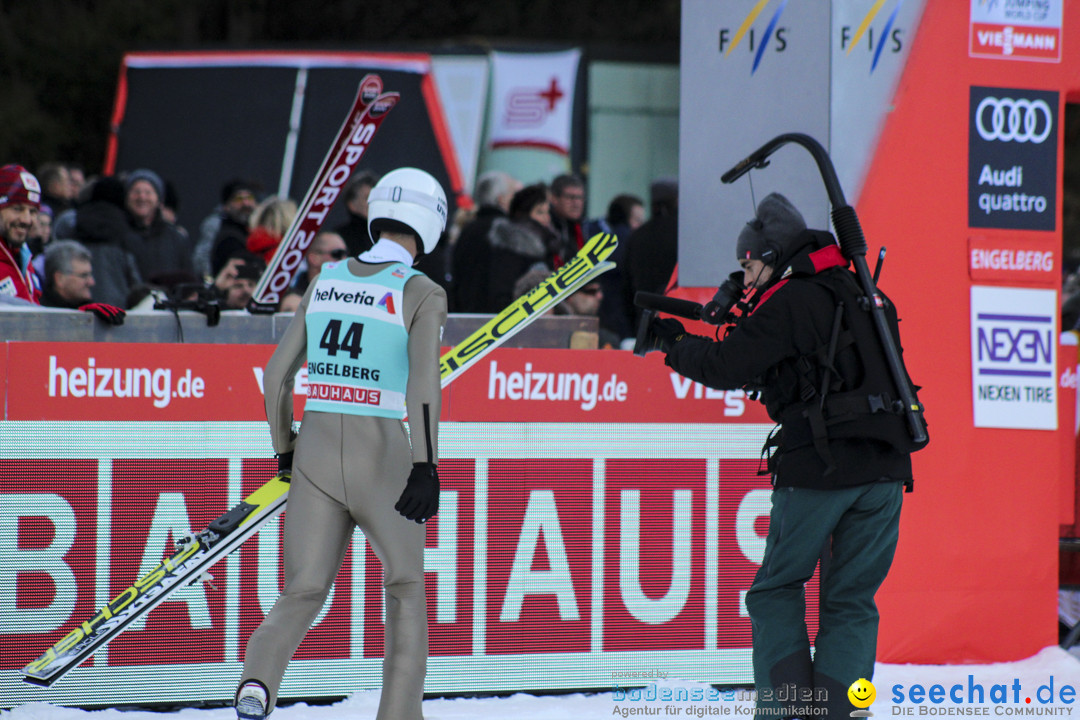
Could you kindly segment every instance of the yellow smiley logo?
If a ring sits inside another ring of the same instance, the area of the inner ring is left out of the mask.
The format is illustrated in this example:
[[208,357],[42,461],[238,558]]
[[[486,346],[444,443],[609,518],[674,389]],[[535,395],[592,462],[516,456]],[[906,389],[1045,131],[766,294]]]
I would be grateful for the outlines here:
[[874,685],[868,680],[864,678],[860,678],[851,685],[848,690],[848,698],[852,705],[858,708],[866,708],[870,706],[876,698],[876,691]]

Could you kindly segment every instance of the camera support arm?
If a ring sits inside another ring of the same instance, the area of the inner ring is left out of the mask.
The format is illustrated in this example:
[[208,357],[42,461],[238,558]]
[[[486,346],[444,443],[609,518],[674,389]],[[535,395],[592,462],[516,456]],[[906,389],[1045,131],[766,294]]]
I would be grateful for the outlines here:
[[768,166],[770,155],[789,142],[799,144],[809,151],[818,167],[832,206],[831,216],[842,254],[853,263],[858,280],[869,302],[869,308],[895,386],[899,394],[912,439],[917,443],[925,443],[928,437],[922,407],[911,388],[897,347],[886,320],[883,302],[866,262],[867,244],[855,210],[847,203],[829,155],[818,141],[808,135],[800,133],[786,133],[778,136],[766,143],[721,176],[722,183],[730,184],[751,170]]

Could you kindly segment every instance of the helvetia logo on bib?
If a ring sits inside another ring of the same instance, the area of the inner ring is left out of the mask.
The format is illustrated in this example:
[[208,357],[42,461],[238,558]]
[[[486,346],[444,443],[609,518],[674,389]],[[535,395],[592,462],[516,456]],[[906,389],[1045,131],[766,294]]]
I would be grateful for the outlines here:
[[384,308],[388,314],[392,315],[396,314],[392,293],[387,292],[377,304],[380,307]]

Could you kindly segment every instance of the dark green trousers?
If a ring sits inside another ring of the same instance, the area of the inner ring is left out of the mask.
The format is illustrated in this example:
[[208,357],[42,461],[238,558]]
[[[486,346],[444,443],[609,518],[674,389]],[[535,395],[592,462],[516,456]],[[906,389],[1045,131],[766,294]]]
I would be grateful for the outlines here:
[[[796,717],[806,707],[828,708],[828,714],[815,717],[846,718],[853,709],[847,698],[847,687],[860,678],[873,679],[879,617],[874,598],[892,563],[897,540],[903,488],[899,481],[828,490],[781,488],[773,491],[770,525],[763,562],[745,599],[753,629],[753,661],[758,704],[764,716],[775,718]],[[815,639],[813,658],[806,622],[805,584],[811,578],[820,557],[823,561],[818,634]]]

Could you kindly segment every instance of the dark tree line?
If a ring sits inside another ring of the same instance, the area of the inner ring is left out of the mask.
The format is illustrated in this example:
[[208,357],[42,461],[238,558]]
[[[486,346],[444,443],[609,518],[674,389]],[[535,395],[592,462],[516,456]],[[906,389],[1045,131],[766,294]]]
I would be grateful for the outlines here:
[[154,50],[235,49],[444,50],[465,47],[500,47],[569,43],[584,47],[591,57],[673,61],[678,58],[679,0],[326,0],[318,4],[280,0],[0,0],[0,163],[17,162],[33,168],[50,159],[81,163],[92,173],[101,170],[121,59],[125,52]]

